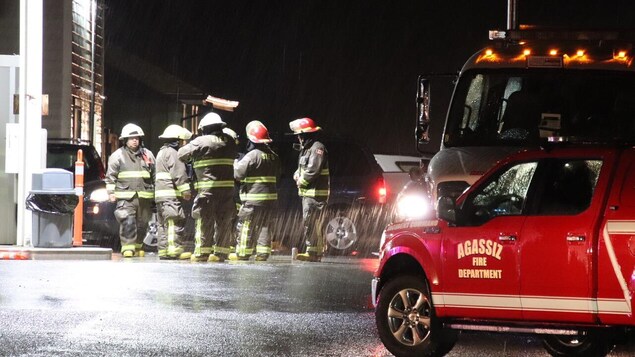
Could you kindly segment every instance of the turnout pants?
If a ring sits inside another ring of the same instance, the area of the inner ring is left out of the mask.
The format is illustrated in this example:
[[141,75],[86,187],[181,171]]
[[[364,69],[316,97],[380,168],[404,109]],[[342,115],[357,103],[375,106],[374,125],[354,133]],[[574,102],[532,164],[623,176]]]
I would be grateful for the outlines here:
[[321,256],[323,252],[324,242],[324,236],[322,231],[324,211],[326,205],[326,201],[319,201],[311,197],[302,197],[303,220],[304,230],[304,238],[306,246],[306,252],[312,255]]
[[260,256],[268,257],[271,253],[271,236],[269,233],[269,227],[272,220],[275,215],[275,207],[271,206],[250,205],[247,201],[240,209],[238,213],[237,230],[236,254],[241,258],[247,258],[255,253]]
[[147,227],[152,215],[152,206],[153,200],[140,198],[136,194],[131,200],[118,200],[115,212],[115,217],[120,225],[119,233],[121,242],[121,253],[128,250],[135,251],[142,250],[143,240],[147,231]]
[[192,211],[192,216],[195,221],[195,241],[194,256],[198,257],[213,254],[227,256],[230,252],[230,246],[232,239],[232,222],[236,212],[235,204],[232,195],[230,194],[225,196],[221,195],[197,195],[194,201]]
[[177,257],[184,251],[183,246],[183,242],[185,230],[185,215],[180,200],[176,199],[157,202],[158,236],[158,255],[161,257]]

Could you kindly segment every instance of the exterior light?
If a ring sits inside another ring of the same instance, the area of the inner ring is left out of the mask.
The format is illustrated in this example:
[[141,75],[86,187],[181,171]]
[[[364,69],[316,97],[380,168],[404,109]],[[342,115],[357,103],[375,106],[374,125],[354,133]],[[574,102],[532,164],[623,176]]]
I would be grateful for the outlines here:
[[577,50],[576,54],[578,58],[579,57],[583,57],[585,53],[584,54],[584,50]]
[[626,51],[619,51],[618,54],[618,58],[621,58],[622,59],[626,57]]
[[523,54],[525,56],[529,56],[531,54],[531,50],[529,49],[524,49]]
[[557,55],[558,53],[559,52],[555,49],[553,49],[549,51],[549,54],[553,56]]
[[485,52],[485,55],[488,56],[492,56],[493,52],[491,49],[487,49]]

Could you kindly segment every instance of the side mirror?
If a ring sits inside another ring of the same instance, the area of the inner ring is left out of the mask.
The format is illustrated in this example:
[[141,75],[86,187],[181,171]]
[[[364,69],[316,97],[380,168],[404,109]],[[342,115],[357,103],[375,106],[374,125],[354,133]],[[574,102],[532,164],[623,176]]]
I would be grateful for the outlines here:
[[454,199],[446,196],[439,197],[437,208],[437,217],[448,222],[453,224],[456,223],[456,204]]
[[417,150],[421,152],[422,150],[421,146],[427,144],[430,140],[429,136],[430,114],[430,80],[419,75],[418,80],[418,84],[416,98],[417,116],[415,130],[415,137]]
[[417,182],[422,180],[425,174],[425,170],[419,167],[412,167],[409,171],[409,176],[411,180]]

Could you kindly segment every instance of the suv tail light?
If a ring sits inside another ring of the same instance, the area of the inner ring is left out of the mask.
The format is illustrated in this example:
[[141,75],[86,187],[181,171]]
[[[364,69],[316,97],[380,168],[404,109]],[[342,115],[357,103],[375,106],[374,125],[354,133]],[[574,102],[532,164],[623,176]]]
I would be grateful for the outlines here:
[[386,203],[387,197],[387,188],[385,184],[385,181],[383,177],[379,177],[377,180],[376,189],[376,193],[378,202],[382,204]]

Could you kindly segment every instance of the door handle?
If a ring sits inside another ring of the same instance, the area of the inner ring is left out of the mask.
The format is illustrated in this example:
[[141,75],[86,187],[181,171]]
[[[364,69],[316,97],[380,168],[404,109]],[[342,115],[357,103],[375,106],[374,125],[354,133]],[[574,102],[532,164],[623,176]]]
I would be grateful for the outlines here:
[[498,239],[500,240],[498,241],[515,241],[517,237],[515,235],[511,235],[501,234]]
[[583,235],[567,235],[567,239],[566,237],[567,242],[581,242],[585,241],[586,237]]

